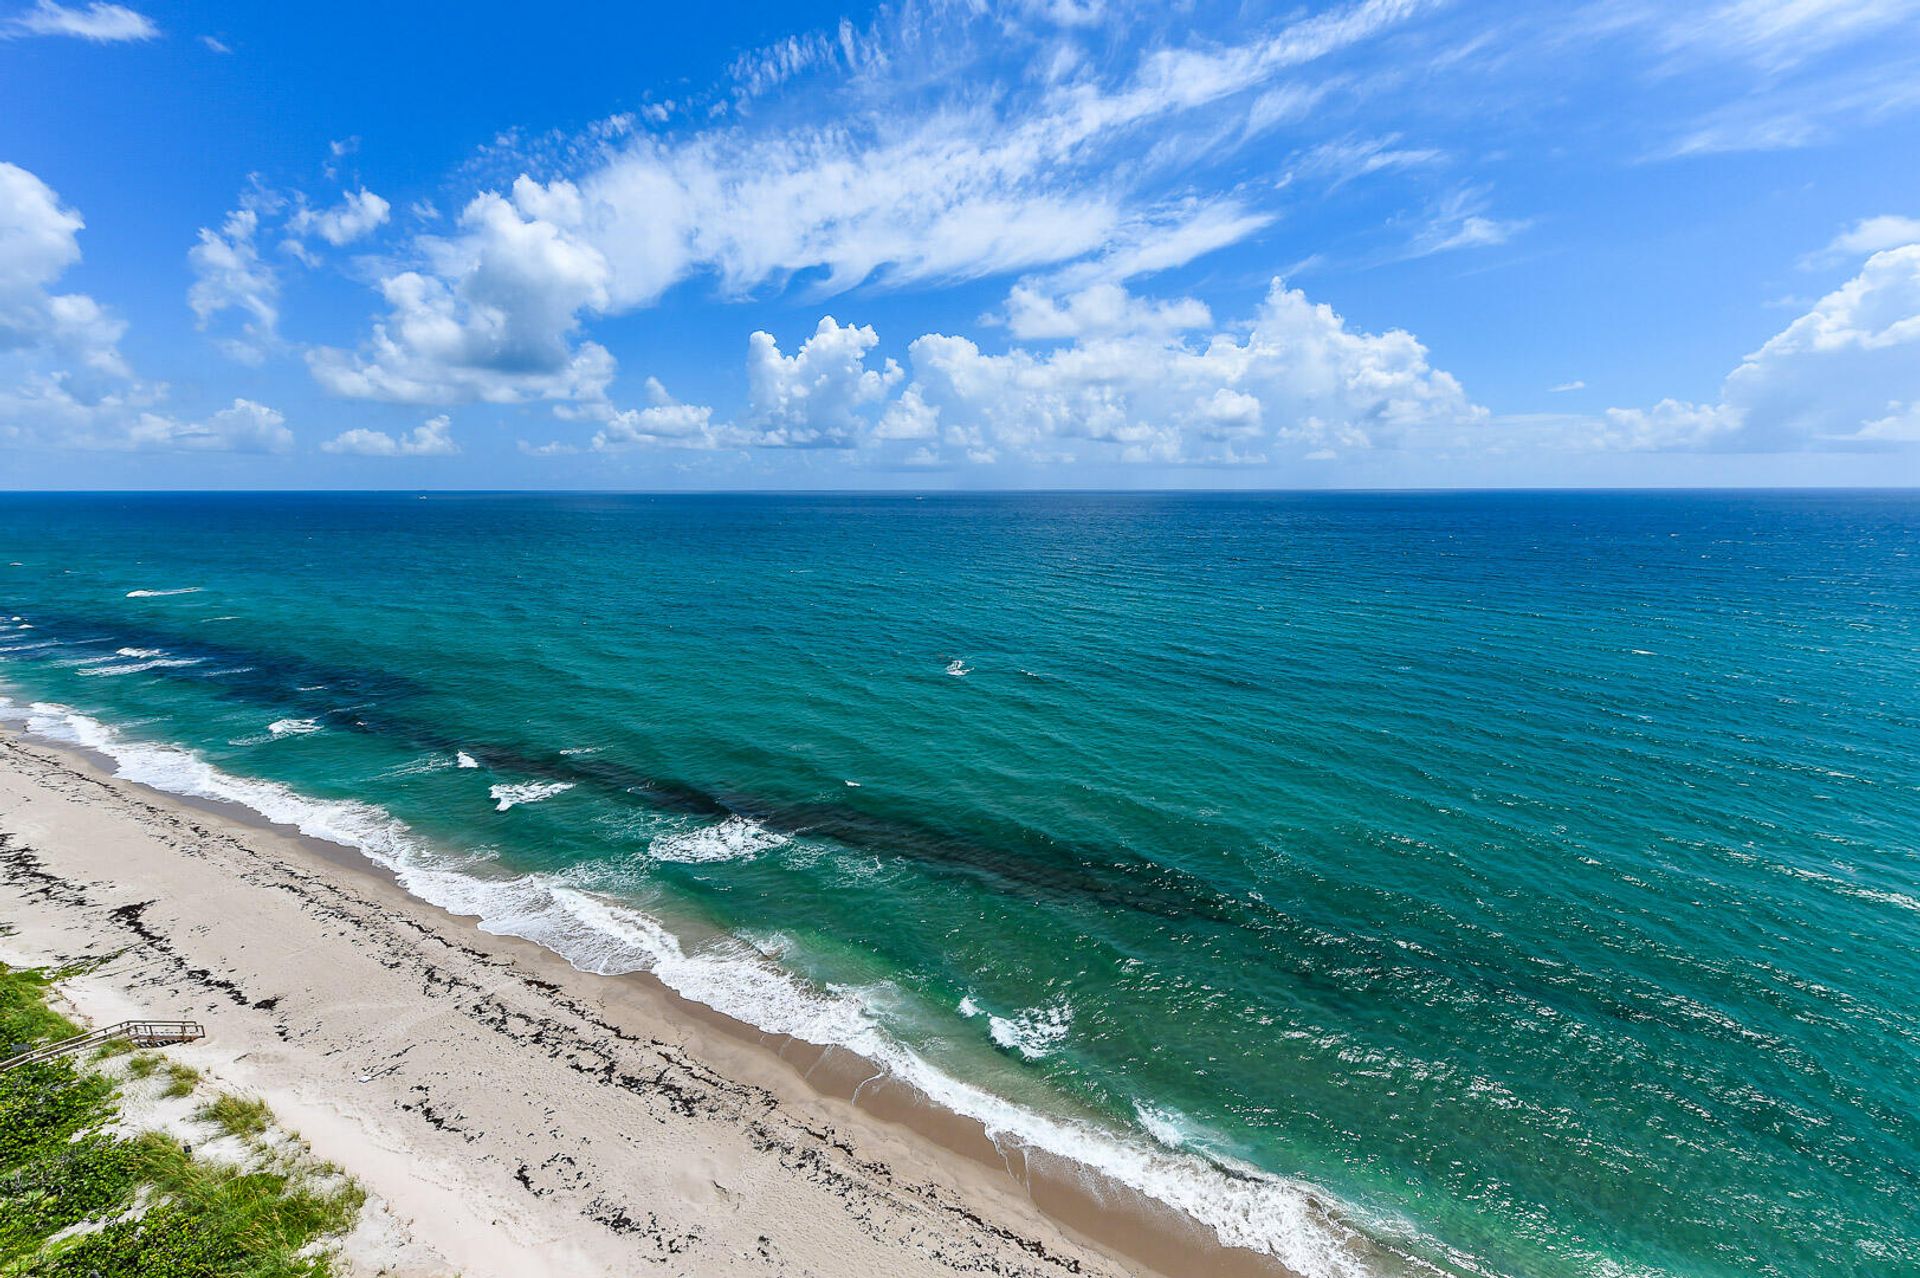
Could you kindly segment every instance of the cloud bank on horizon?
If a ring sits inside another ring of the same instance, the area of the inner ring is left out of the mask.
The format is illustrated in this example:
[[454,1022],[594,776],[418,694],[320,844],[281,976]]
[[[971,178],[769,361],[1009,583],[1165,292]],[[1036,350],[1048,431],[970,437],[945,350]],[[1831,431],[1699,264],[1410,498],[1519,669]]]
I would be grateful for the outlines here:
[[[1837,482],[1920,482],[1920,182],[1907,162],[1920,120],[1920,0],[1737,0],[1686,10],[1619,2],[1521,18],[1476,4],[1357,0],[1257,18],[1200,4],[1178,18],[1120,3],[933,3],[849,16],[628,92],[632,107],[546,133],[521,120],[467,119],[468,158],[428,173],[368,129],[331,140],[305,175],[272,175],[241,138],[219,140],[227,188],[192,187],[193,225],[145,211],[102,153],[90,172],[76,144],[56,175],[0,157],[0,442],[17,480],[70,487],[110,467],[175,483],[538,486],[1230,485],[1348,482],[1731,482],[1800,472]],[[38,3],[0,20],[0,59],[61,45],[60,57],[136,59],[157,47],[242,63],[251,43],[230,31],[172,31],[127,6]],[[1764,202],[1845,208],[1799,247],[1684,285],[1685,258]],[[1638,336],[1645,314],[1596,325],[1636,266],[1642,294],[1674,276],[1673,306],[1713,318],[1684,369]],[[162,247],[74,283],[109,218],[115,244]],[[0,139],[62,127],[46,112]],[[1552,327],[1600,338],[1553,350]],[[154,93],[195,94],[156,68]],[[1641,89],[1638,102],[1611,93],[1620,75]],[[83,212],[68,180],[102,198]]]

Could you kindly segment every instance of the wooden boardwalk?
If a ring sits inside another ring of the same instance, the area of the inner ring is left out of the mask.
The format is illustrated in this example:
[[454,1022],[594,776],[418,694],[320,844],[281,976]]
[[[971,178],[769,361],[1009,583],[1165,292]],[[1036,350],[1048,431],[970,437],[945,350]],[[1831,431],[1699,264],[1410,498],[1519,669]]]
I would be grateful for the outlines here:
[[37,1062],[122,1040],[138,1048],[148,1048],[198,1040],[205,1037],[204,1027],[198,1021],[156,1020],[127,1020],[26,1051],[0,1062],[0,1072]]

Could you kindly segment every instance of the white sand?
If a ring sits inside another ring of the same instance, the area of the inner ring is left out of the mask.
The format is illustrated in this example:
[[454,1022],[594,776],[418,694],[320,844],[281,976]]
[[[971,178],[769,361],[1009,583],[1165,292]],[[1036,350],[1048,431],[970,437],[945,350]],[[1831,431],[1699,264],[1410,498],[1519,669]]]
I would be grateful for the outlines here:
[[36,965],[117,953],[98,970],[64,984],[67,997],[96,1024],[132,1015],[199,1018],[210,1031],[206,1042],[168,1050],[227,1088],[264,1095],[281,1121],[370,1188],[408,1236],[360,1239],[359,1269],[429,1270],[396,1258],[436,1255],[469,1278],[550,1274],[1113,1275],[1143,1270],[1059,1222],[1065,1218],[1136,1255],[1184,1255],[1181,1273],[1244,1271],[1250,1253],[1211,1254],[1175,1222],[1136,1213],[1102,1233],[1073,1193],[1022,1185],[1018,1158],[992,1167],[816,1088],[753,1037],[699,1014],[646,980],[580,974],[533,945],[489,936],[302,840],[113,779],[82,757],[0,734],[0,924],[0,959]]

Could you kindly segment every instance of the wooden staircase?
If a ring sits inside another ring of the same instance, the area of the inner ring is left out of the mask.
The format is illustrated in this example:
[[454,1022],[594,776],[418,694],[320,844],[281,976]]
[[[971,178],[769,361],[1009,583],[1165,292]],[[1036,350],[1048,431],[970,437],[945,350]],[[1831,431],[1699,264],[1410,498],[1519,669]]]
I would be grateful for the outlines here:
[[122,1040],[138,1048],[149,1048],[198,1040],[205,1037],[204,1026],[194,1021],[128,1020],[38,1047],[0,1061],[0,1072]]

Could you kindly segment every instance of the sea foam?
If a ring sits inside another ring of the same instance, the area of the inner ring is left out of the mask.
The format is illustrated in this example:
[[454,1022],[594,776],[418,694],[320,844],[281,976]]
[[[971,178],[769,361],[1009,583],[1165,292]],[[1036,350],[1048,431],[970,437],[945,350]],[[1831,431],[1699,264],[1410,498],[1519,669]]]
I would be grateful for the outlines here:
[[204,588],[195,586],[166,589],[140,589],[127,592],[125,598],[152,598],[182,595],[200,592]]
[[132,741],[103,723],[63,706],[37,702],[23,711],[0,697],[0,721],[13,720],[41,737],[93,749],[115,760],[117,776],[172,793],[240,804],[301,833],[358,850],[390,870],[409,893],[453,913],[476,918],[481,930],[539,943],[583,971],[608,975],[647,970],[682,995],[765,1030],[862,1055],[943,1107],[980,1122],[992,1140],[1025,1146],[1085,1166],[1120,1184],[1179,1209],[1214,1231],[1222,1243],[1267,1253],[1305,1278],[1367,1278],[1373,1269],[1362,1255],[1373,1244],[1307,1185],[1244,1165],[1166,1148],[1155,1138],[1049,1114],[1015,1103],[943,1071],[887,1032],[874,1011],[886,998],[877,990],[817,988],[777,966],[744,940],[729,937],[689,952],[662,924],[639,910],[583,890],[552,874],[486,878],[417,840],[405,824],[371,803],[307,798],[283,784],[226,774],[183,748]]
[[490,787],[489,794],[496,804],[496,811],[504,812],[518,805],[537,803],[572,788],[575,783],[567,782],[532,782],[517,784],[497,784]]
[[654,838],[648,847],[649,855],[658,860],[685,863],[707,863],[750,859],[785,844],[788,836],[774,833],[746,818],[734,815],[715,825],[674,832]]
[[1037,1060],[1052,1054],[1066,1037],[1071,1028],[1072,1006],[1063,998],[1041,1007],[1027,1009],[1009,1018],[989,1015],[989,1035],[998,1046],[1018,1052],[1026,1060]]

